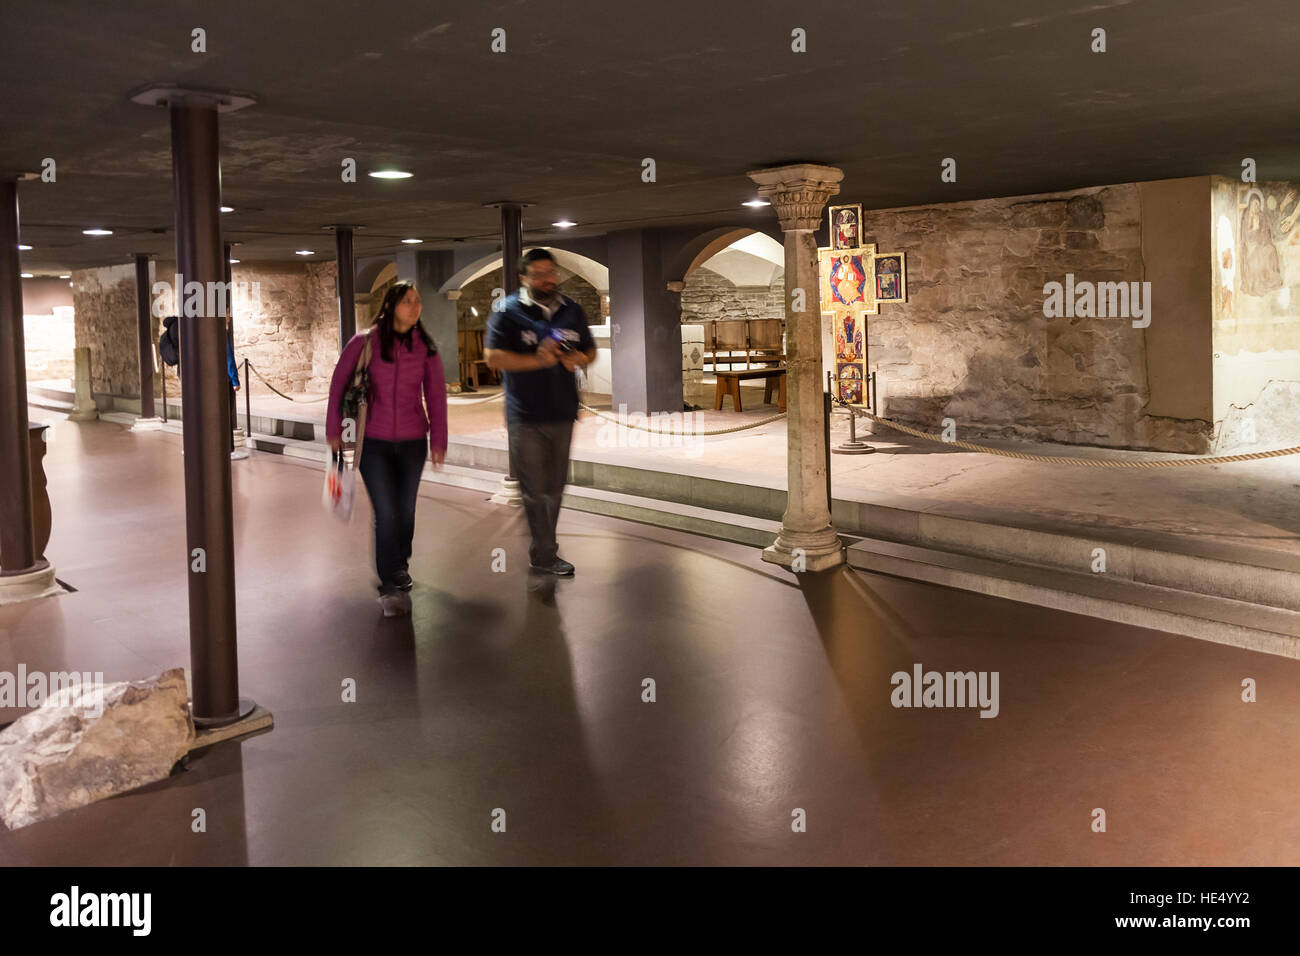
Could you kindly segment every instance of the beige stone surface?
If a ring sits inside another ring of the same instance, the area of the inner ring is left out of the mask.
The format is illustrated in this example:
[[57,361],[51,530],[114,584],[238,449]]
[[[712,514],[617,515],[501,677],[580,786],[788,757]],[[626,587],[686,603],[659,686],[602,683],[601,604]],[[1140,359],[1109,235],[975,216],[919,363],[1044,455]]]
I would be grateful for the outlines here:
[[101,689],[86,685],[62,690],[0,732],[0,820],[12,830],[167,777],[175,763],[189,750],[195,735],[188,705],[184,670],[176,667],[152,678],[104,684]]
[[1067,273],[1088,282],[1144,280],[1140,197],[1136,183],[1057,193],[863,212],[863,236],[881,251],[906,253],[908,302],[881,304],[881,314],[867,317],[869,365],[889,374],[891,417],[936,431],[949,416],[965,434],[1191,453],[1208,451],[1210,423],[1206,420],[1148,415],[1144,409],[1149,398],[1147,336],[1124,318],[1045,318],[1043,285],[1063,281]]

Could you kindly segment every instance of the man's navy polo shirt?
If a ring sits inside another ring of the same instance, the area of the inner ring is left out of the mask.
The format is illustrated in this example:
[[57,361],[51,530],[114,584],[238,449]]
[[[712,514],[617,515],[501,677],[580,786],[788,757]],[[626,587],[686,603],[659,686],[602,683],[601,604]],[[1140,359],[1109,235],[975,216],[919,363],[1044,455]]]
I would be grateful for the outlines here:
[[[577,351],[585,352],[595,347],[584,312],[576,302],[559,294],[561,304],[548,323],[545,311],[526,296],[526,290],[521,290],[502,299],[500,310],[492,313],[488,320],[485,348],[529,354],[535,353],[542,337],[557,329]],[[501,372],[506,395],[508,422],[576,421],[579,401],[575,375],[558,363],[551,367],[524,372]]]

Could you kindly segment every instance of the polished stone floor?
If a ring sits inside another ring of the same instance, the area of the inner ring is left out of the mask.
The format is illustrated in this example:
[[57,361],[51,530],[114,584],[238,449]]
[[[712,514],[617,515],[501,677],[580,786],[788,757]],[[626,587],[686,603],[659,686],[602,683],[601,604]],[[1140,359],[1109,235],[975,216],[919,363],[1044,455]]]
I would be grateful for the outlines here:
[[[579,568],[548,601],[525,591],[526,537],[519,515],[473,492],[424,483],[417,522],[413,617],[384,621],[371,592],[367,504],[347,527],[322,513],[317,468],[270,454],[233,463],[242,691],[275,712],[273,732],[197,755],[169,780],[0,837],[0,864],[970,864],[1295,865],[1300,859],[1299,662],[933,586],[848,571],[795,579],[744,546],[568,511],[560,522],[562,554]],[[0,668],[101,670],[110,681],[189,664],[180,436],[130,432],[120,424],[60,422],[46,461],[56,529],[47,553],[73,594],[0,609]],[[892,708],[892,673],[923,669],[999,672],[999,716],[982,720],[974,709]],[[1242,679],[1257,682],[1258,703],[1241,702]],[[356,680],[357,703],[340,702],[344,679]],[[1106,833],[1091,831],[1094,807],[1107,812]],[[493,548],[505,549],[506,573],[492,572]],[[194,809],[206,811],[206,833],[191,831]],[[656,702],[642,701],[644,679],[655,680]],[[791,832],[796,809],[806,812],[806,832]],[[505,810],[506,833],[491,830],[496,809]]]

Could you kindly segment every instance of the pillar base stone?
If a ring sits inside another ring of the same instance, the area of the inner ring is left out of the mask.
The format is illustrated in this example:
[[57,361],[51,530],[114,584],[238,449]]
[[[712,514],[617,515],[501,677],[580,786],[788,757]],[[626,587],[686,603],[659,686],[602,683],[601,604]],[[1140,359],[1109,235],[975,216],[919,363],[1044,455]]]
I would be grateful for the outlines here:
[[835,568],[845,563],[846,558],[843,545],[833,528],[828,525],[822,529],[812,532],[793,531],[783,527],[774,543],[762,551],[762,560],[795,570],[795,562],[799,562],[799,571],[820,571]]
[[69,414],[68,418],[72,421],[79,422],[96,420],[100,417],[97,407],[92,406],[88,408],[83,408],[75,407]]
[[490,498],[494,503],[503,504],[514,507],[522,507],[522,497],[517,479],[513,479],[503,476],[501,489]]
[[56,582],[54,567],[43,560],[35,569],[17,574],[0,574],[0,606],[62,594],[64,589]]
[[132,424],[130,430],[134,432],[151,431],[156,431],[161,430],[162,424],[162,419],[156,416],[147,418],[137,418]]

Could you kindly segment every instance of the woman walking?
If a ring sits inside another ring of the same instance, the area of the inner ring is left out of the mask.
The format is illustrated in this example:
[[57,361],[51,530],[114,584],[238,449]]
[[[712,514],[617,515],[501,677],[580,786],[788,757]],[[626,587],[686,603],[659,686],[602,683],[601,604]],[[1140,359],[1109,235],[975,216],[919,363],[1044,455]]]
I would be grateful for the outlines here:
[[407,569],[412,547],[417,494],[426,454],[438,468],[443,463],[447,445],[447,405],[443,365],[433,341],[419,321],[422,308],[419,293],[413,283],[404,281],[395,283],[386,294],[373,326],[355,335],[345,347],[332,377],[325,437],[334,453],[341,449],[344,420],[341,402],[359,370],[369,379],[368,402],[363,434],[355,434],[361,453],[359,469],[373,506],[375,518],[375,557],[381,604],[385,618],[409,613],[412,582]]

